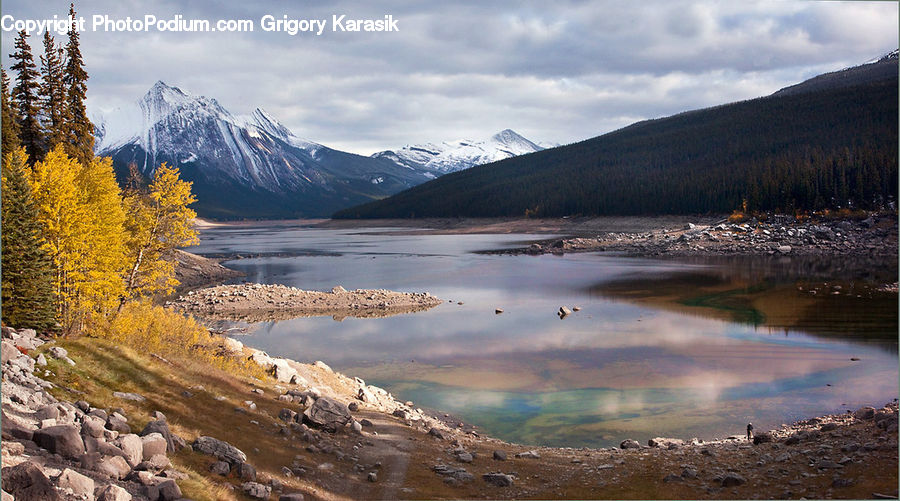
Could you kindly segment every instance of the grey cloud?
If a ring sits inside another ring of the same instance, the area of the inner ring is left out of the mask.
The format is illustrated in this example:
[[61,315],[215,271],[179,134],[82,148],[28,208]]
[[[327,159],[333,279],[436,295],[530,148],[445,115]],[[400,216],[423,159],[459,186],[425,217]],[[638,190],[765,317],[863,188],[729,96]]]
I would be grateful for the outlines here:
[[[410,143],[486,136],[503,128],[512,127],[533,140],[566,143],[591,137],[635,121],[767,94],[818,73],[857,64],[897,47],[897,4],[876,2],[669,2],[568,1],[564,2],[426,2],[407,1],[355,4],[348,2],[260,2],[164,1],[152,3],[129,1],[79,1],[79,14],[107,13],[116,17],[153,15],[210,19],[253,19],[258,25],[254,33],[83,33],[83,49],[89,72],[89,106],[100,110],[136,100],[159,78],[189,92],[217,98],[222,105],[236,113],[248,113],[258,105],[275,115],[299,135],[335,147],[367,153]],[[328,18],[337,13],[362,18],[392,14],[400,20],[401,33],[297,35],[259,31],[258,18],[265,14],[295,18]],[[43,17],[67,12],[67,1],[4,1],[2,11],[20,17]],[[3,33],[3,47],[10,48],[14,34]],[[31,39],[38,53],[38,36]],[[8,48],[2,60],[8,67]]]

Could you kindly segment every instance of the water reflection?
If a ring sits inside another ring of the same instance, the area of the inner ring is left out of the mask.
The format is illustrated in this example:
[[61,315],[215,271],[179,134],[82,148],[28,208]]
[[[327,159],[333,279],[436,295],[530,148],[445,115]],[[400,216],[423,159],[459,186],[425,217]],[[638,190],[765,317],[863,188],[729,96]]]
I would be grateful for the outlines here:
[[[609,446],[628,436],[644,440],[656,435],[709,438],[737,433],[751,420],[761,429],[790,420],[865,404],[881,404],[897,396],[896,295],[877,295],[870,285],[896,281],[896,264],[875,265],[788,259],[666,261],[583,254],[560,256],[501,256],[477,254],[473,251],[517,245],[528,235],[382,235],[372,232],[261,227],[205,230],[198,252],[230,254],[255,253],[261,256],[228,263],[247,273],[250,280],[326,291],[339,284],[349,288],[386,288],[402,291],[427,291],[450,302],[427,311],[379,319],[348,318],[339,323],[323,317],[253,323],[245,343],[279,355],[308,361],[323,359],[334,367],[365,378],[421,405],[454,413],[498,437],[528,444]],[[560,321],[555,314],[561,304],[582,309]],[[802,292],[826,283],[830,293],[840,283],[839,295]]]

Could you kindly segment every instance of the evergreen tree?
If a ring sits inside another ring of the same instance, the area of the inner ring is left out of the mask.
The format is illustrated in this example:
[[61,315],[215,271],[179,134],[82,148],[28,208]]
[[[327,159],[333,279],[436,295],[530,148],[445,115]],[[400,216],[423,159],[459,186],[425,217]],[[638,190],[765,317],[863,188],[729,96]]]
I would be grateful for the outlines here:
[[55,325],[55,299],[53,293],[53,263],[44,246],[42,232],[27,176],[27,157],[24,148],[17,148],[4,155],[2,169],[2,229],[0,233],[2,262],[2,321],[6,325],[43,331],[51,330]]
[[21,145],[19,137],[20,132],[17,115],[10,102],[9,87],[9,79],[4,69],[0,68],[0,101],[2,101],[2,116],[0,116],[0,124],[2,124],[2,131],[0,131],[0,135],[2,135],[2,148],[0,148],[0,155],[5,158],[10,153]]
[[[80,49],[79,32],[71,25],[68,34],[68,42],[65,49],[66,61],[64,79],[66,90],[67,107],[69,115],[67,122],[68,126],[67,134],[68,142],[67,153],[85,165],[89,163],[93,157],[94,131],[93,125],[88,118],[84,102],[86,98],[88,76],[86,71]],[[70,4],[69,18],[75,19],[74,4]]]
[[49,31],[45,31],[43,37],[44,53],[41,57],[41,74],[42,80],[40,89],[41,103],[41,117],[46,135],[48,150],[52,149],[58,144],[66,142],[66,123],[68,119],[65,87],[63,81],[64,74],[63,59],[63,49],[56,44],[54,38],[50,35]]
[[15,41],[15,52],[9,56],[17,62],[10,69],[17,71],[16,85],[12,90],[11,98],[19,116],[20,124],[20,136],[21,142],[30,158],[28,162],[32,163],[43,157],[43,135],[38,117],[39,101],[37,94],[39,88],[38,75],[30,47],[27,41],[28,35],[25,30],[21,30]]

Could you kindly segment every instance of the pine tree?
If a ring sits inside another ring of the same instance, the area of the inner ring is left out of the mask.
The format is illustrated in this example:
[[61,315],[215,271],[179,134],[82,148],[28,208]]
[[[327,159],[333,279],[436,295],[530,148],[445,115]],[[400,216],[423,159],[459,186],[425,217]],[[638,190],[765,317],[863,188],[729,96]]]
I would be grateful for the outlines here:
[[2,116],[0,116],[0,124],[2,124],[2,131],[0,131],[0,135],[2,135],[2,148],[0,148],[0,154],[3,158],[21,145],[19,137],[20,131],[18,121],[18,117],[10,102],[9,89],[9,79],[4,69],[0,68],[0,101],[2,101]]
[[[72,25],[68,33],[68,42],[65,49],[66,59],[64,82],[67,94],[68,124],[67,136],[68,140],[67,153],[85,165],[89,163],[93,157],[94,131],[93,125],[88,118],[84,102],[86,98],[88,76],[86,71],[80,49],[79,32]],[[70,4],[69,18],[75,19],[74,4]]]
[[28,162],[33,163],[43,156],[43,135],[38,118],[39,104],[37,93],[39,88],[38,75],[30,47],[27,41],[28,35],[25,30],[21,30],[15,41],[16,51],[9,56],[17,62],[9,68],[17,72],[16,85],[12,90],[11,97],[20,119],[20,136],[21,142],[30,158]]
[[136,169],[132,169],[132,179],[123,199],[127,216],[126,229],[129,238],[126,245],[129,262],[129,267],[125,285],[128,298],[160,292],[170,292],[178,283],[174,276],[174,264],[172,256],[176,248],[197,243],[196,232],[190,223],[197,213],[187,207],[197,199],[191,194],[191,183],[181,180],[179,170],[164,163],[156,171],[152,182],[147,189],[140,189]]
[[40,89],[41,105],[41,117],[46,136],[48,150],[53,149],[57,144],[66,143],[66,123],[69,119],[67,111],[66,92],[63,80],[64,75],[63,58],[63,49],[56,44],[49,31],[45,31],[43,37],[44,53],[41,57],[41,74],[42,80]]
[[53,263],[43,245],[42,230],[27,177],[27,157],[24,148],[17,148],[3,156],[2,176],[2,229],[0,233],[2,261],[2,320],[5,325],[47,331],[55,328],[55,300],[53,292]]

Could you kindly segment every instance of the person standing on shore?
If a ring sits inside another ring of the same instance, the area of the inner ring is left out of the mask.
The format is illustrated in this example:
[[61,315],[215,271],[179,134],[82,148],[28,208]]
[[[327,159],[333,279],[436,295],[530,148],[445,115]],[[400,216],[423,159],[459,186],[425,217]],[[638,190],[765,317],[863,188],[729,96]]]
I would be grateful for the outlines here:
[[752,439],[753,431],[753,427],[752,423],[748,423],[747,428],[747,437],[748,441]]

